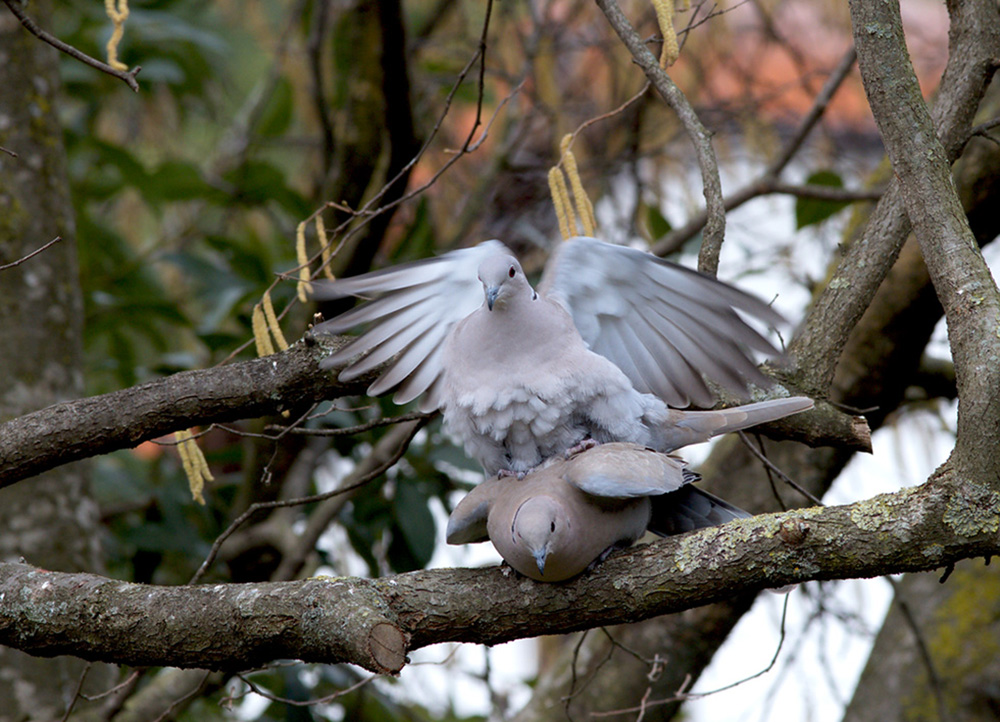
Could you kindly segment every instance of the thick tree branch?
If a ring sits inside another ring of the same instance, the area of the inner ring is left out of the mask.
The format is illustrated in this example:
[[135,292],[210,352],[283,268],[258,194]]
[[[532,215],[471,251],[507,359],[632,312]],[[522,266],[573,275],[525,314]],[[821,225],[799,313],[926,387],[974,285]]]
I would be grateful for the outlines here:
[[[323,371],[318,362],[345,341],[339,337],[309,336],[282,353],[202,370],[188,371],[104,395],[60,403],[0,424],[0,488],[66,463],[133,446],[191,426],[259,417],[302,405],[363,393],[381,369],[345,384],[337,380],[337,370]],[[816,445],[832,444],[867,449],[869,441],[866,427],[859,420],[822,403],[799,424],[782,421],[761,427],[763,433]]]
[[146,440],[192,426],[274,414],[295,406],[362,392],[371,379],[360,379],[349,384],[338,383],[335,373],[321,371],[317,362],[330,351],[314,341],[302,341],[284,352],[267,357],[201,370],[188,371],[107,394],[57,404],[9,421],[0,426],[0,488],[66,463],[124,448],[131,448]]
[[127,665],[242,669],[285,657],[325,663],[351,662],[377,672],[395,673],[405,665],[407,652],[434,643],[452,641],[494,644],[514,639],[639,620],[695,607],[755,590],[818,579],[852,578],[939,568],[965,558],[1000,554],[1000,496],[954,478],[945,466],[931,483],[843,507],[816,508],[761,516],[663,540],[612,556],[594,572],[563,584],[543,584],[521,578],[504,568],[419,571],[381,579],[319,578],[299,582],[165,587],[127,583],[92,575],[49,572],[18,563],[0,563],[0,643],[40,656],[64,654]]
[[[948,322],[949,340],[955,364],[959,399],[959,418],[955,460],[965,471],[977,468],[994,472],[980,475],[990,487],[1000,491],[1000,464],[995,451],[1000,445],[1000,366],[997,362],[1000,321],[1000,294],[980,253],[954,185],[947,150],[939,141],[908,56],[897,2],[872,3],[852,0],[850,6],[862,79],[887,152],[903,192],[905,208]],[[1000,13],[992,0],[972,0],[951,5],[953,21],[972,14],[977,5],[988,22],[982,26],[967,26],[969,34],[961,39],[964,44],[980,38],[992,50],[992,70],[1000,60]]]
[[[861,317],[898,254],[911,228],[903,203],[899,180],[894,176],[860,237],[852,242],[844,259],[816,301],[789,347],[789,353],[797,367],[796,380],[809,394],[822,395],[828,391],[841,352],[851,330]],[[997,7],[988,0],[953,4],[949,34],[951,52],[935,101],[932,115],[937,133],[950,161],[957,158],[967,140],[974,116],[1000,56],[1000,40],[997,36]],[[889,67],[889,61],[879,56],[874,62]]]

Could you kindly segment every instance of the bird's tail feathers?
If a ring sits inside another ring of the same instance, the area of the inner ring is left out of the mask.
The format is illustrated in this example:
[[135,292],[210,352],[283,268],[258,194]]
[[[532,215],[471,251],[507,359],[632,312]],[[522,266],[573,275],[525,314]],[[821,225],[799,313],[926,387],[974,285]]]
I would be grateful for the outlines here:
[[722,434],[737,431],[779,419],[812,408],[814,404],[811,398],[799,396],[768,400],[730,408],[700,411],[670,410],[662,423],[657,423],[657,448],[662,452],[669,452],[690,444],[700,443]]
[[738,518],[747,518],[752,515],[720,498],[691,485],[686,485],[676,491],[663,495],[651,497],[652,509],[648,530],[661,536],[667,536],[719,525]]
[[714,412],[722,415],[724,422],[713,435],[732,432],[748,428],[756,425],[773,421],[813,408],[814,402],[809,397],[798,396],[785,398],[773,399],[720,410]]

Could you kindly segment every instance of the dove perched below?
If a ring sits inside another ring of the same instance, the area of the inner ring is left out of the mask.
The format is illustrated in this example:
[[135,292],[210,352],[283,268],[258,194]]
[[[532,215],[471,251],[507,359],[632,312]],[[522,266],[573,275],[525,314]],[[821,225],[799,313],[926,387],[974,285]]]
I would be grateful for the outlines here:
[[516,258],[498,241],[488,241],[477,246],[351,278],[313,284],[319,300],[356,295],[368,301],[316,327],[317,332],[341,333],[367,323],[366,330],[323,362],[326,368],[347,364],[339,374],[345,382],[390,362],[368,390],[373,396],[395,389],[394,401],[402,404],[422,395],[421,410],[442,409],[446,428],[491,477],[501,471],[523,474],[546,459],[588,442],[632,442],[664,452],[810,408],[813,401],[803,397],[780,398],[736,408],[688,412],[669,407],[710,406],[715,401],[702,375],[732,390],[744,393],[748,383],[771,385],[746,354],[749,348],[776,355],[777,350],[741,318],[737,311],[769,324],[781,323],[781,316],[762,301],[720,281],[634,249],[579,236],[560,244],[546,266],[538,291],[532,288]]
[[666,536],[720,524],[751,515],[689,483],[700,478],[677,457],[661,454],[634,444],[609,442],[568,458],[554,457],[520,480],[492,478],[476,486],[453,510],[447,528],[447,541],[452,545],[490,540],[506,562],[523,575],[544,582],[561,581],[576,576],[615,549],[628,547],[647,531]]

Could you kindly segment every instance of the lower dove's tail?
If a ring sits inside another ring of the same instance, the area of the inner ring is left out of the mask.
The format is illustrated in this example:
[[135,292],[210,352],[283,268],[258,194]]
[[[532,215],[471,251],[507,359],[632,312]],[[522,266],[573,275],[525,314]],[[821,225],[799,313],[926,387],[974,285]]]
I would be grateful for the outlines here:
[[812,400],[806,397],[789,397],[764,401],[725,409],[701,411],[670,410],[666,419],[659,429],[658,450],[662,452],[668,452],[690,444],[704,442],[715,436],[748,428],[760,424],[772,421],[813,408],[814,404]]
[[652,509],[648,530],[660,536],[667,536],[719,525],[738,518],[749,518],[751,514],[727,502],[720,498],[691,485],[685,485],[676,491],[666,494],[650,497]]

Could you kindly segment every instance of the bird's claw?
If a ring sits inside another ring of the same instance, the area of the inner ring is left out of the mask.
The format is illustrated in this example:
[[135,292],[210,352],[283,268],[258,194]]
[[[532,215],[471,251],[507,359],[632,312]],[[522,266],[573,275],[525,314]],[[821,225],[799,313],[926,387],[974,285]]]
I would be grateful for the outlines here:
[[597,441],[591,438],[587,438],[571,447],[568,448],[564,453],[564,458],[567,460],[575,455],[599,445]]
[[497,474],[498,478],[516,478],[517,480],[521,480],[527,475],[528,471],[523,471],[519,472],[508,469],[500,469]]

